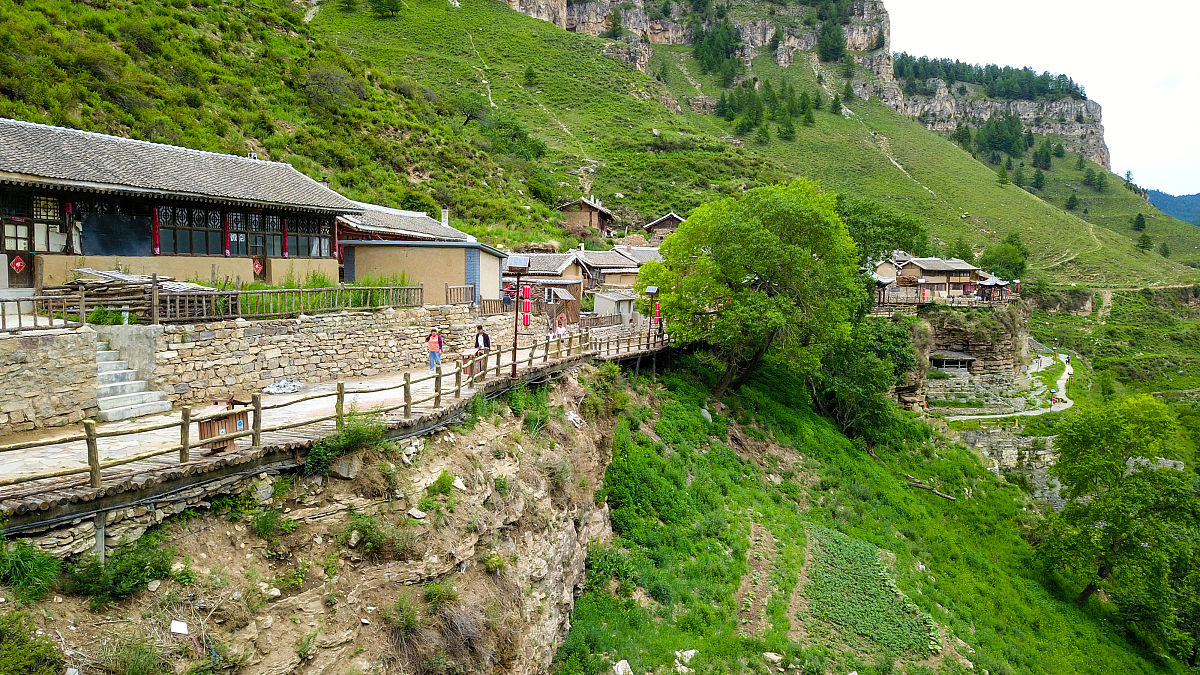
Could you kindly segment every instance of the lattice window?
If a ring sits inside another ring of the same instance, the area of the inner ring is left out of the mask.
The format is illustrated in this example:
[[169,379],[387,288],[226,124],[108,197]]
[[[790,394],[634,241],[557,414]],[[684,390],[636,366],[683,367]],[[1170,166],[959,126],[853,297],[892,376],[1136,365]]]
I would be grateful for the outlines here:
[[62,221],[61,204],[57,198],[37,195],[32,198],[32,216],[35,220],[57,222]]

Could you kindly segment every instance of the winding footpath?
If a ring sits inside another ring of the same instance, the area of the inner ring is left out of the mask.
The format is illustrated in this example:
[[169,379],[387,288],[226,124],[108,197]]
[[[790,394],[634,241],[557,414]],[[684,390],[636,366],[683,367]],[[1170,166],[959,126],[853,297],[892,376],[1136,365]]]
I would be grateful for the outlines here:
[[[1065,369],[1056,382],[1055,391],[1061,402],[1052,404],[1050,409],[1040,408],[1001,414],[957,415],[944,417],[948,421],[956,421],[986,419],[992,419],[1027,416],[1036,416],[1068,409],[1074,405],[1074,401],[1067,397],[1067,383],[1073,372],[1073,367],[1065,354],[1058,354],[1057,359],[1065,364]],[[1044,364],[1041,368],[1031,369],[1031,374],[1046,367]]]

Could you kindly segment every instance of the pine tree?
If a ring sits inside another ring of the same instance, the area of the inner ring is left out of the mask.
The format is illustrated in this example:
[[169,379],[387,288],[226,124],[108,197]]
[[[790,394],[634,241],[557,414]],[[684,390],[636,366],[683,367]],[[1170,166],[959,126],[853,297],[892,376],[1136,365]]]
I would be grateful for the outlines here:
[[1026,178],[1024,168],[1018,165],[1012,176],[1012,183],[1020,187],[1024,187],[1026,183]]
[[812,104],[811,99],[807,91],[802,91],[798,99],[799,108],[798,112],[800,115],[804,115],[812,109]]
[[1082,171],[1085,167],[1085,162],[1084,157],[1081,152],[1077,157],[1076,165],[1075,166],[1076,170]]
[[852,56],[848,55],[844,57],[843,70],[843,76],[849,79],[854,77],[856,64]]
[[1064,147],[1062,143],[1059,143],[1054,147],[1053,152],[1054,156],[1061,159],[1065,157],[1066,152]]
[[1102,193],[1106,191],[1107,185],[1107,180],[1104,170],[1097,172],[1092,186],[1099,192]]
[[1085,172],[1083,180],[1083,184],[1090,187],[1095,185],[1096,173],[1094,169],[1090,167],[1088,167]]
[[855,93],[852,84],[852,82],[848,80],[845,85],[843,89],[842,96],[843,102],[847,103],[855,99]]
[[1138,213],[1135,217],[1133,223],[1133,229],[1138,232],[1144,232],[1146,228],[1147,224],[1146,218],[1143,213]]
[[1129,170],[1127,170],[1124,175],[1125,183],[1127,187],[1132,183],[1132,172]]
[[622,15],[618,9],[613,9],[609,15],[609,25],[608,29],[601,33],[600,37],[615,39],[620,38],[624,31],[622,19]]
[[1014,167],[1014,163],[1011,155],[1007,160],[1005,164],[1005,170],[1012,171]]
[[1143,232],[1140,236],[1137,243],[1138,248],[1144,252],[1150,250],[1153,246],[1152,240],[1148,233]]
[[970,245],[963,238],[959,237],[955,241],[951,247],[948,255],[952,258],[957,258],[969,263],[974,264],[976,259],[974,251]]
[[841,114],[842,110],[842,104],[841,99],[839,94],[835,94],[830,105],[830,111],[835,114]]
[[1068,211],[1072,211],[1079,207],[1079,199],[1075,193],[1071,193],[1066,202],[1066,208]]
[[846,41],[844,32],[839,22],[831,18],[824,23],[821,27],[817,45],[817,50],[821,60],[825,62],[834,62],[839,61],[845,56]]
[[1165,241],[1160,244],[1159,249],[1159,253],[1162,257],[1166,258],[1170,257],[1170,249]]
[[766,124],[759,126],[753,138],[754,142],[759,145],[767,145],[770,141],[770,134]]
[[1039,167],[1035,172],[1032,181],[1032,187],[1037,190],[1043,189],[1045,185],[1045,175]]
[[815,94],[813,98],[813,109],[817,111],[823,110],[824,103],[823,98],[819,90]]
[[804,113],[803,120],[803,124],[810,127],[815,125],[815,119],[814,114],[811,108]]
[[1000,166],[997,172],[997,180],[998,184],[1002,187],[1009,185],[1011,181],[1010,180],[1007,170],[1004,166]]
[[1032,131],[1027,129],[1025,132],[1025,143],[1027,149],[1034,147],[1035,143],[1035,139]]
[[725,117],[729,111],[729,105],[726,94],[723,91],[715,107],[715,114],[719,117]]
[[785,115],[779,123],[778,126],[778,135],[780,139],[787,141],[791,141],[795,139],[796,135],[795,128],[790,115]]
[[531,64],[528,64],[524,72],[523,81],[525,86],[530,87],[535,86],[538,80],[536,72]]

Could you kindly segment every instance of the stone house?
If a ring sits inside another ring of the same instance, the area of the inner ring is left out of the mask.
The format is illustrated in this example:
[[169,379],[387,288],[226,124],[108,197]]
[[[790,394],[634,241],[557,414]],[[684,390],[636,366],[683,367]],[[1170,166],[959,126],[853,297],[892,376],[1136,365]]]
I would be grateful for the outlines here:
[[565,203],[558,207],[570,227],[575,230],[590,228],[597,230],[605,237],[613,236],[613,229],[615,218],[612,212],[604,206],[601,201],[593,195],[589,197],[586,196],[574,201]]
[[[438,305],[500,299],[502,272],[507,253],[475,241],[415,240],[344,240],[339,243],[343,251],[344,277],[347,282],[402,279],[406,285],[424,286],[424,305]],[[461,296],[469,289],[474,298]]]
[[636,280],[640,264],[635,258],[623,252],[623,246],[612,250],[602,251],[578,250],[576,254],[581,265],[586,275],[589,288],[604,286],[611,286],[632,288]]
[[337,279],[336,216],[359,213],[364,209],[286,164],[198,150],[9,119],[0,119],[0,215],[4,235],[0,239],[0,288],[33,289],[69,282],[75,268],[122,269],[137,274],[156,273],[178,279],[236,278],[279,283],[290,277],[301,281],[314,272]]
[[[534,296],[540,300],[547,316],[555,318],[563,314],[567,323],[577,324],[582,310],[581,302],[583,298],[585,273],[579,262],[575,250],[565,253],[527,253],[530,264],[528,275],[522,275],[522,284],[528,284],[534,287]],[[513,277],[505,277],[505,285],[515,282]]]
[[646,237],[649,242],[656,245],[662,242],[667,236],[676,231],[678,227],[685,219],[673,211],[642,226],[646,233]]
[[958,258],[944,259],[933,257],[913,257],[902,251],[896,251],[890,258],[877,264],[874,271],[877,279],[894,279],[896,285],[901,290],[908,289],[920,295],[922,300],[970,295],[976,291],[982,278],[979,268]]

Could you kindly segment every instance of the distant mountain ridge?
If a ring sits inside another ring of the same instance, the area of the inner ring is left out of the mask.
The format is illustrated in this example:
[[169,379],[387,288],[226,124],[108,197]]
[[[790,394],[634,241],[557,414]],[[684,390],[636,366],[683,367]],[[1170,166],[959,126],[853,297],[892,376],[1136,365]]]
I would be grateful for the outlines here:
[[1200,193],[1196,194],[1177,196],[1152,189],[1148,191],[1151,203],[1164,212],[1174,217],[1196,225],[1200,225]]

